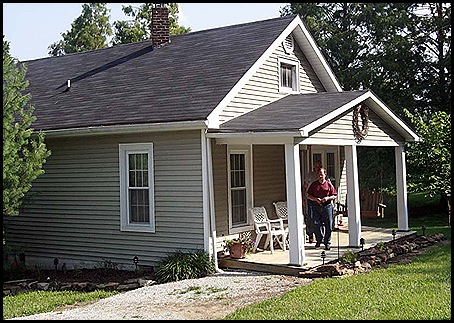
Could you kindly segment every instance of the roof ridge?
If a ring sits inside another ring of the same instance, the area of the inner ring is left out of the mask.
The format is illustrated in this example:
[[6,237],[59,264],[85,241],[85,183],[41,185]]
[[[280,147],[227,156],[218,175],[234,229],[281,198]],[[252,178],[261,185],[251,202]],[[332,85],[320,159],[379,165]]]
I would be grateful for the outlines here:
[[[298,14],[292,14],[294,15],[283,16],[271,18],[263,20],[258,20],[250,22],[243,23],[212,28],[191,32],[183,34],[170,35],[170,40],[182,37],[206,32],[215,31],[222,29],[226,29],[242,27],[248,25],[269,22],[273,20],[282,20],[286,19],[291,20]],[[119,46],[123,47],[128,46],[133,46],[133,45],[137,46],[146,42],[149,42],[151,47],[151,39],[146,39],[146,40],[128,43],[112,45],[107,47],[95,49],[87,50],[80,52],[69,53],[64,55],[43,57],[39,58],[20,61],[20,63],[25,63],[52,58],[62,57],[66,57],[70,55],[85,53],[89,53],[95,51],[107,50]]]
[[175,36],[183,36],[191,34],[199,33],[204,32],[213,31],[221,29],[225,29],[239,27],[245,26],[248,25],[269,22],[273,20],[282,20],[286,19],[291,20],[298,14],[291,14],[293,15],[275,17],[262,20],[258,20],[242,23],[217,27],[200,30],[198,31],[190,32],[186,34],[172,35]]

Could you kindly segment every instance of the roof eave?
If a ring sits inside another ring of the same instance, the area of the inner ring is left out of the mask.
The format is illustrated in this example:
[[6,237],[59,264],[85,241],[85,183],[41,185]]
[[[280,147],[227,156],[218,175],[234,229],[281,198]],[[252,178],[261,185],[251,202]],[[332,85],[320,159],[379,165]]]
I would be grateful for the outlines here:
[[406,142],[416,142],[421,141],[420,137],[414,132],[401,120],[376,96],[371,91],[367,91],[353,100],[335,110],[323,117],[313,122],[306,126],[299,129],[304,137],[308,137],[310,132],[319,127],[329,122],[338,116],[364,101],[382,118],[405,139]]
[[109,135],[133,133],[146,132],[169,131],[190,130],[207,129],[207,120],[193,120],[191,121],[164,122],[141,124],[111,125],[113,126],[94,126],[75,128],[48,130],[43,131],[46,137],[68,137],[92,135]]

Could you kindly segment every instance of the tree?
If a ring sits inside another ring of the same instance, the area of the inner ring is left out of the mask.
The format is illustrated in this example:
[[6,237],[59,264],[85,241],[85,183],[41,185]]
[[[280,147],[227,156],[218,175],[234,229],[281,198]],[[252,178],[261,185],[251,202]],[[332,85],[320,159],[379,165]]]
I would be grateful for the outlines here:
[[451,115],[443,111],[434,112],[430,118],[420,114],[412,114],[407,110],[405,110],[422,141],[408,144],[407,155],[407,161],[409,172],[409,184],[414,191],[424,192],[429,191],[429,196],[433,196],[438,193],[446,194],[451,192]]
[[[153,3],[145,3],[138,7],[133,7],[132,5],[126,6],[122,6],[122,9],[125,15],[134,19],[127,21],[115,21],[113,25],[114,29],[114,36],[112,42],[113,45],[137,42],[151,39],[151,33],[152,13]],[[190,32],[191,29],[178,25],[178,18],[179,8],[177,3],[171,3],[168,5],[169,11],[169,18],[170,22],[169,31],[171,35],[180,34]]]
[[33,105],[27,103],[31,98],[30,94],[23,94],[28,85],[28,81],[25,80],[26,68],[25,66],[18,67],[15,59],[10,56],[9,51],[9,43],[3,39],[3,215],[17,215],[20,206],[22,205],[25,194],[30,190],[33,181],[44,172],[42,165],[46,162],[46,158],[50,156],[50,152],[46,147],[43,133],[34,134],[30,124],[37,119],[33,114],[34,110]]
[[[440,112],[446,112],[450,120],[451,102],[451,3],[290,3],[281,10],[281,16],[298,13],[304,19],[345,91],[364,88],[373,90],[399,116],[408,123],[414,123],[425,143],[412,146],[411,158],[407,159],[412,166],[417,166],[411,159],[415,156],[426,156],[429,162],[435,162],[434,156],[428,155],[426,149],[433,148],[434,141],[426,137],[430,133],[424,132],[419,117],[427,125],[440,121],[441,116],[429,122],[430,118]],[[367,174],[383,174],[381,170],[394,168],[392,158],[386,158],[382,148],[370,148],[361,157],[368,170]],[[442,178],[433,177],[434,168],[422,167],[409,167],[409,188],[423,188],[430,178],[440,182],[427,188],[446,186]],[[442,158],[436,162],[437,168],[443,168],[443,175],[450,179],[450,161]],[[450,132],[445,132],[449,139],[441,142],[445,146],[437,149],[446,150],[450,145]],[[366,176],[363,171],[360,175],[360,180],[364,183],[373,183]],[[380,177],[382,183],[392,183],[392,178]],[[376,163],[377,160],[384,161],[388,160],[388,164]],[[444,123],[435,128],[445,127]],[[412,114],[420,116],[412,118]],[[418,148],[424,150],[417,153]]]
[[407,116],[403,111],[404,107],[413,113],[420,112],[430,114],[436,111],[450,111],[451,107],[451,3],[290,3],[281,10],[281,16],[297,13],[302,16],[345,90],[355,90],[361,88],[371,89],[388,104],[393,111],[406,121]]
[[106,7],[106,3],[91,3],[82,5],[82,12],[80,16],[75,19],[71,26],[71,30],[61,34],[63,39],[52,44],[48,47],[50,56],[58,56],[76,52],[98,49],[108,47],[108,38],[112,33],[112,29],[109,22],[110,16],[109,11],[111,10]]

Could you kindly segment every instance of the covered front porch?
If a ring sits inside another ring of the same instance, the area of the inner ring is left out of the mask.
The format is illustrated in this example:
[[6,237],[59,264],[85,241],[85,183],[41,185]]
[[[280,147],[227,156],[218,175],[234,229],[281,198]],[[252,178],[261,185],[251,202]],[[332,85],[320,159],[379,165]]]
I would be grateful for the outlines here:
[[[361,249],[360,240],[362,236],[371,244],[373,240],[364,235],[361,223],[360,193],[357,146],[392,147],[395,158],[395,170],[388,170],[396,174],[397,230],[402,233],[409,232],[408,223],[405,142],[419,140],[416,134],[403,123],[371,92],[360,91],[344,93],[321,93],[289,96],[243,115],[223,124],[217,129],[210,129],[206,134],[206,184],[205,189],[206,231],[210,230],[209,241],[215,260],[224,240],[238,237],[239,233],[250,231],[255,233],[254,222],[251,213],[252,207],[264,206],[270,218],[275,217],[273,203],[279,201],[287,202],[289,251],[284,263],[300,268],[318,258],[321,251],[311,251],[312,246],[306,244],[302,187],[305,173],[311,171],[316,160],[320,157],[329,177],[335,186],[338,193],[337,201],[347,205],[347,218],[348,231],[340,233],[346,241],[340,245]],[[337,253],[335,246],[337,236],[334,232],[328,258]],[[362,127],[368,130],[358,133],[358,117],[364,115]]]
[[325,259],[320,258],[323,248],[315,249],[314,244],[306,244],[305,253],[305,263],[301,266],[289,265],[289,251],[276,248],[273,254],[268,250],[260,251],[253,253],[248,253],[245,258],[239,259],[233,259],[228,256],[219,258],[219,268],[242,269],[265,272],[276,274],[293,275],[298,276],[302,272],[332,261],[335,261],[343,256],[343,254],[349,251],[356,253],[364,249],[368,249],[375,246],[380,242],[386,242],[406,236],[415,235],[417,231],[395,231],[395,235],[393,235],[393,229],[370,227],[362,226],[362,238],[364,238],[364,245],[360,247],[354,247],[349,245],[348,232],[348,225],[345,225],[333,232],[331,250],[325,252]]

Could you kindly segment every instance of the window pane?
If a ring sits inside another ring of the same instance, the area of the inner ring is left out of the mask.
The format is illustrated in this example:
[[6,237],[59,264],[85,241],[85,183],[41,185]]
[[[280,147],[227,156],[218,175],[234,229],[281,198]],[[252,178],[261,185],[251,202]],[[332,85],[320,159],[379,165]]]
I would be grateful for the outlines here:
[[130,215],[131,223],[149,223],[149,189],[129,189],[130,207]]
[[148,154],[129,154],[129,173],[128,171],[129,177],[129,187],[148,187],[149,183],[148,182]]
[[146,171],[142,171],[142,182],[144,187],[148,187],[149,186],[148,183],[148,171],[144,170]]
[[291,88],[294,90],[296,89],[296,84],[295,80],[296,74],[296,68],[294,65],[284,64],[286,63],[281,63],[280,69],[281,79],[281,85],[282,87]]
[[142,162],[143,168],[141,169],[148,170],[148,155],[146,154],[142,154]]
[[134,184],[136,183],[135,172],[133,171],[129,171],[129,187],[133,187],[137,186]]
[[243,224],[247,223],[247,219],[246,196],[246,189],[242,189],[240,190],[236,190],[232,191],[232,221],[234,225]]
[[244,187],[246,182],[245,175],[245,155],[243,154],[232,154],[230,155],[231,165],[231,186],[232,188],[239,187]]

